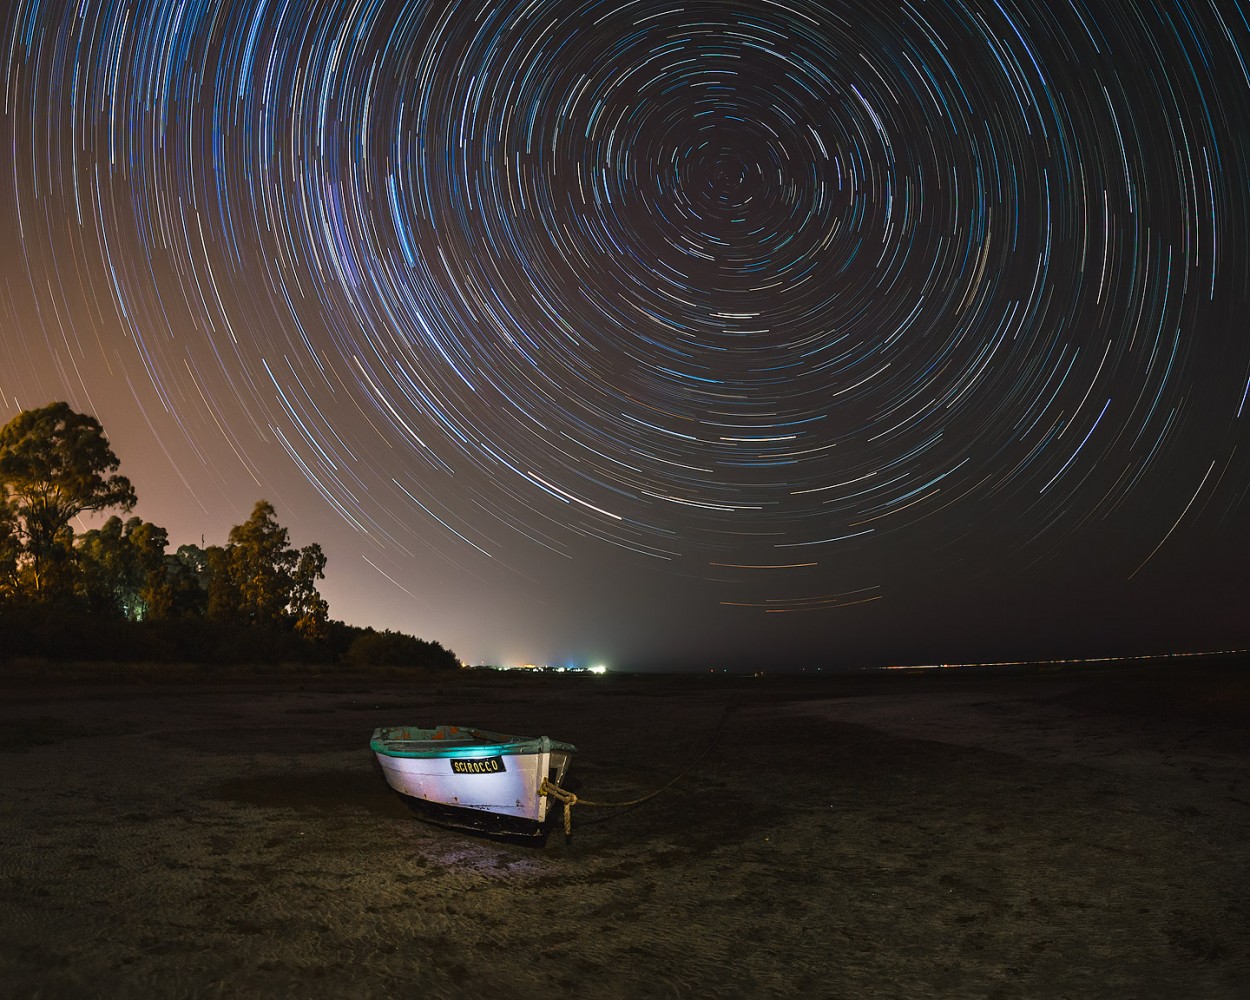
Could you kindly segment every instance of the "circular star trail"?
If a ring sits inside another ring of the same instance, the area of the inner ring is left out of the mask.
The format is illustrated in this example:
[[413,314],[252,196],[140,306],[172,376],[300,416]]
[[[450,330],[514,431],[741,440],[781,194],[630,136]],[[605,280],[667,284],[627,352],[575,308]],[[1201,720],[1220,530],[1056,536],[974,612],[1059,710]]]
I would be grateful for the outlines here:
[[64,383],[90,391],[91,369],[104,365],[179,439],[176,462],[188,481],[225,462],[270,480],[275,450],[361,538],[407,552],[416,534],[466,567],[486,558],[521,566],[532,549],[589,560],[603,550],[708,588],[709,601],[755,611],[816,610],[889,598],[891,572],[999,573],[1092,552],[1130,579],[1183,537],[1211,540],[1236,522],[1246,482],[1250,339],[1235,331],[1245,309],[1250,11],[1236,0],[817,3],[506,2],[17,2],[0,37],[8,172],[4,182],[10,315],[34,324]]

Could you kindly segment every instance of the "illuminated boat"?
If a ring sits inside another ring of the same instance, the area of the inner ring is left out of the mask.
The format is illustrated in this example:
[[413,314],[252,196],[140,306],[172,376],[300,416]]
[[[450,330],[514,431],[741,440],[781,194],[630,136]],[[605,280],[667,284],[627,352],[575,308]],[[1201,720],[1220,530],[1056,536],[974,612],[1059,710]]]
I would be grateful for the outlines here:
[[544,833],[550,796],[539,793],[545,777],[551,785],[561,785],[576,747],[546,737],[528,738],[442,724],[432,730],[405,725],[375,729],[370,744],[389,784],[421,818],[446,826],[497,835],[540,836]]

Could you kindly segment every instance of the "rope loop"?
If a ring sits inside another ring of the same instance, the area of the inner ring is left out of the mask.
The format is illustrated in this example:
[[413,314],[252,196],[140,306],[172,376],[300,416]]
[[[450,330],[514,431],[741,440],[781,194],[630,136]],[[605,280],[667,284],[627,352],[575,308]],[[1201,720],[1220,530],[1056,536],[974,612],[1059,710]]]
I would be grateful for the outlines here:
[[539,795],[548,795],[563,803],[564,819],[564,827],[566,839],[571,837],[572,827],[571,828],[572,808],[579,800],[577,795],[551,783],[545,776],[539,788]]

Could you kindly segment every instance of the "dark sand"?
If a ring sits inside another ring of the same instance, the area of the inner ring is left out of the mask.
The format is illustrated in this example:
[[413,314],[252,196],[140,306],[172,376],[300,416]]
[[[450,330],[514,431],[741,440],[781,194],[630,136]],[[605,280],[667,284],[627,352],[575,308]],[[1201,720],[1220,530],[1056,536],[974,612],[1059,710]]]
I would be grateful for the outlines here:
[[[335,997],[928,997],[1217,998],[1250,996],[1250,743],[1246,721],[1249,666],[1227,665],[823,679],[460,677],[410,682],[330,679],[139,683],[68,687],[9,683],[0,689],[0,991],[6,997],[180,996]],[[377,724],[448,722],[565,739],[578,745],[569,785],[587,799],[628,799],[658,786],[704,750],[733,705],[713,752],[666,794],[625,812],[577,806],[571,846],[557,828],[543,848],[496,842],[421,824],[388,789],[366,745]]]

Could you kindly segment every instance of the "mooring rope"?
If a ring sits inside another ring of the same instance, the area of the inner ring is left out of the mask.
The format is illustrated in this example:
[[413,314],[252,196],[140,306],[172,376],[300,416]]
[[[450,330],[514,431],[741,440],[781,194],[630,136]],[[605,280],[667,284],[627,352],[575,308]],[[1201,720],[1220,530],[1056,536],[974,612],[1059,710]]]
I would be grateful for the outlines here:
[[563,819],[566,839],[571,838],[572,822],[572,805],[577,804],[593,807],[618,808],[627,808],[639,805],[655,797],[665,791],[684,777],[707,756],[715,745],[730,715],[735,711],[737,706],[728,706],[716,730],[704,750],[686,766],[683,770],[662,786],[640,797],[626,801],[596,801],[583,798],[553,783],[544,777],[539,788],[539,794],[549,796],[563,803]]

